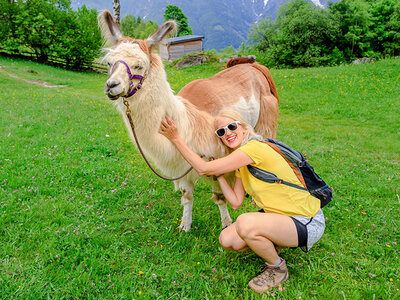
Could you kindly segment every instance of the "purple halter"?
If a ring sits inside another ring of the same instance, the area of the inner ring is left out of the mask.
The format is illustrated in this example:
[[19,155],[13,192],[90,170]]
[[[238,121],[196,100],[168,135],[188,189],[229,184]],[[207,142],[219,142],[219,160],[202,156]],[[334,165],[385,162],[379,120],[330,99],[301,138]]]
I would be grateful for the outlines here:
[[[111,75],[114,71],[115,67],[117,64],[117,63],[121,63],[125,65],[127,72],[129,76],[129,83],[130,87],[128,91],[128,94],[123,97],[126,98],[130,97],[136,93],[136,92],[142,88],[143,80],[144,82],[144,77],[140,75],[132,75],[132,74],[129,67],[126,62],[122,61],[123,60],[119,60],[115,62],[112,68]],[[135,86],[134,85],[132,81],[133,79],[137,79],[141,81]]]

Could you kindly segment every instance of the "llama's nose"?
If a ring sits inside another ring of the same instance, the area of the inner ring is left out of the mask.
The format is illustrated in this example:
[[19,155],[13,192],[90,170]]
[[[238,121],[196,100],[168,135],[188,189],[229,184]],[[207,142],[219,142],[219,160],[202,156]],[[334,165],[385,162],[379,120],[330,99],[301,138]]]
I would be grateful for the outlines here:
[[110,90],[115,88],[119,86],[120,85],[120,81],[115,79],[110,79],[108,80],[107,80],[104,92],[107,94],[111,91]]

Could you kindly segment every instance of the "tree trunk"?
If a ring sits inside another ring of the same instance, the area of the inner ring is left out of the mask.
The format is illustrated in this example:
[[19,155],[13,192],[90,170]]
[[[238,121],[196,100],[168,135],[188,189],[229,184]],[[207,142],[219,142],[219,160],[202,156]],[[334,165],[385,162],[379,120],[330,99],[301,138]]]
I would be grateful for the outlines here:
[[120,1],[118,0],[113,0],[113,7],[114,19],[117,24],[120,24]]

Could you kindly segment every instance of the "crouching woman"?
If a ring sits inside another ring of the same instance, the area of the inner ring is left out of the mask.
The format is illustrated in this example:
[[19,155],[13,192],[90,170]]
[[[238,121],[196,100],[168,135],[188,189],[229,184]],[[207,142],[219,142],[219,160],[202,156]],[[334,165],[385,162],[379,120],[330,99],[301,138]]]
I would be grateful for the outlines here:
[[[266,261],[263,272],[249,282],[249,287],[258,293],[266,292],[269,288],[277,286],[288,279],[289,275],[285,260],[279,256],[282,247],[300,247],[307,252],[321,237],[325,228],[324,216],[320,207],[320,200],[314,197],[307,191],[296,189],[286,185],[266,183],[255,178],[248,170],[246,166],[250,165],[271,172],[286,181],[301,186],[300,182],[283,157],[276,152],[267,144],[250,138],[260,138],[244,120],[240,114],[234,111],[225,110],[215,120],[216,134],[224,145],[229,148],[231,153],[225,157],[207,162],[191,150],[182,140],[172,119],[166,116],[166,121],[162,121],[159,133],[167,137],[200,175],[212,175],[216,176],[223,193],[234,210],[242,205],[246,193],[252,196],[260,211],[241,214],[234,223],[222,231],[219,238],[220,243],[226,250],[245,251],[250,249]],[[222,175],[232,171],[236,172],[233,189]]]

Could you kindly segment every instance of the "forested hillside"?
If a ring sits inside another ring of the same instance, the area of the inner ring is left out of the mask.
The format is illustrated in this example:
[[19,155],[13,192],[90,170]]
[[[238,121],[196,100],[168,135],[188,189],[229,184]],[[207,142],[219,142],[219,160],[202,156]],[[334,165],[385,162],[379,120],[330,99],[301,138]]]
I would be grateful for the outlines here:
[[[160,24],[164,21],[163,14],[165,9],[168,4],[178,5],[188,17],[189,25],[193,30],[193,34],[204,35],[204,48],[218,50],[230,46],[237,48],[246,41],[248,31],[252,24],[266,17],[275,18],[281,5],[287,3],[288,0],[220,0],[216,1],[212,0],[198,0],[194,1],[180,0],[153,0],[149,1],[121,0],[121,18],[128,14],[148,20],[154,20]],[[112,1],[108,0],[92,1],[94,0],[72,0],[72,6],[76,8],[83,4],[91,8],[112,10]],[[328,0],[307,0],[318,5],[327,5]]]
[[[270,67],[308,67],[344,64],[363,57],[378,59],[400,55],[400,2],[396,0],[344,0],[330,3],[326,8],[306,0],[292,0],[281,6],[275,20],[262,17],[261,9],[257,17],[259,22],[243,24],[245,17],[255,13],[256,5],[266,8],[277,1],[255,1],[249,6],[240,10],[241,6],[249,2],[238,1],[237,10],[234,14],[227,2],[220,1],[208,6],[205,0],[191,3],[190,9],[185,8],[187,4],[182,3],[183,15],[187,11],[189,24],[194,20],[200,24],[202,30],[211,30],[212,34],[205,33],[204,48],[214,42],[225,43],[224,53],[228,56],[234,53],[240,55],[256,55],[259,62]],[[1,0],[0,15],[6,16],[0,20],[0,51],[12,55],[24,55],[45,63],[56,61],[67,67],[76,68],[87,67],[100,56],[101,38],[97,22],[97,10],[82,6],[75,10],[71,7],[71,0],[41,0],[9,1]],[[121,26],[124,33],[133,37],[144,39],[157,29],[159,24],[152,19],[127,14],[121,21]],[[192,19],[189,15],[196,11],[201,12],[201,16]],[[190,27],[195,35],[201,33],[195,26]],[[238,36],[245,42],[237,46]],[[247,25],[250,29],[249,33],[242,31]],[[240,22],[235,19],[239,15],[243,16]],[[161,3],[160,0],[150,3]],[[137,12],[141,11],[137,4]]]

